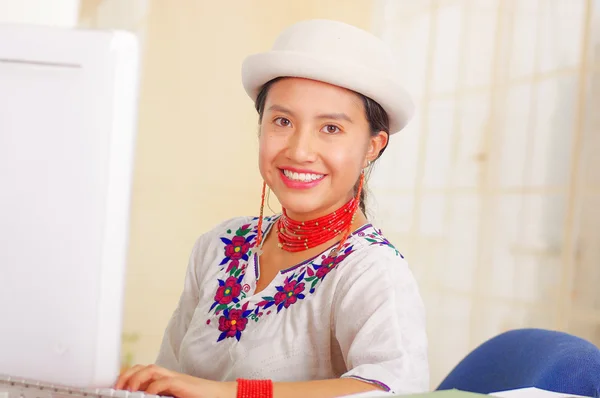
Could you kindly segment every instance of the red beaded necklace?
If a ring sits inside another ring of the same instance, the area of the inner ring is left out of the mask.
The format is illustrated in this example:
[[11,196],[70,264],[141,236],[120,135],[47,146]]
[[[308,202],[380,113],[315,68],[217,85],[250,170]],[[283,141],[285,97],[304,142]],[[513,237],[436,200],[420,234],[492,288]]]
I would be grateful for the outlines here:
[[[333,239],[338,235],[343,234],[334,253],[339,251],[350,234],[352,230],[357,210],[359,207],[361,194],[363,187],[365,177],[364,172],[360,175],[358,187],[355,197],[339,209],[329,214],[314,220],[304,221],[295,221],[289,218],[285,209],[276,223],[279,248],[289,252],[297,252],[306,250],[320,245]],[[265,200],[266,184],[263,183],[261,199],[260,215],[257,227],[258,231],[256,241],[256,247],[259,248],[258,253],[262,251],[260,248],[262,243],[263,235],[262,225],[263,221],[263,212]]]
[[277,221],[278,246],[282,249],[291,252],[297,252],[306,250],[320,245],[333,239],[337,236],[343,234],[352,227],[358,205],[358,201],[354,197],[339,209],[331,213],[314,220],[304,221],[296,221],[289,218],[285,209],[283,209],[283,214]]

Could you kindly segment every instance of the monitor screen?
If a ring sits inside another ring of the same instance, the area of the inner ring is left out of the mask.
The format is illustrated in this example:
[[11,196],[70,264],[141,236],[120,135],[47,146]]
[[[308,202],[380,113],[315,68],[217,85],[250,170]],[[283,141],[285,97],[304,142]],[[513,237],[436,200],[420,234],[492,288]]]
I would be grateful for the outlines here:
[[0,25],[0,321],[3,325],[0,343],[0,373],[78,387],[107,386],[118,376],[123,295],[129,230],[129,212],[136,129],[139,54],[135,37],[127,33],[9,25]]

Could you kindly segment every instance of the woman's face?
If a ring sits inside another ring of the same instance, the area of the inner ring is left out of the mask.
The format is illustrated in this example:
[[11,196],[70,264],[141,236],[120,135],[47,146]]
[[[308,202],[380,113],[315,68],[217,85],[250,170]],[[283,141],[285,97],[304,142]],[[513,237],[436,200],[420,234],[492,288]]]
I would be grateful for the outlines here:
[[294,78],[285,78],[276,82],[271,86],[266,99],[260,130],[259,168],[265,182],[271,188],[290,217],[297,220],[313,219],[329,213],[344,205],[353,195],[353,189],[363,168],[378,155],[387,142],[387,134],[383,132],[371,137],[362,99],[357,95],[346,89],[313,80]]

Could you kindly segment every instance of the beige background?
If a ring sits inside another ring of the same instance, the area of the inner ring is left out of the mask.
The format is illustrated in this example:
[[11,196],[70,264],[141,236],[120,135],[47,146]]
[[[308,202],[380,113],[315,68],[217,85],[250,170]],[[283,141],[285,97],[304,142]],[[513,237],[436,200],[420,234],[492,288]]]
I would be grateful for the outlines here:
[[124,363],[154,361],[163,330],[179,295],[189,252],[197,236],[225,218],[258,213],[260,181],[256,166],[256,115],[240,84],[240,63],[246,54],[267,49],[281,29],[298,20],[315,17],[340,19],[372,31],[387,40],[403,61],[399,71],[418,104],[418,114],[405,133],[395,136],[371,181],[373,218],[407,257],[418,278],[428,311],[433,388],[471,348],[506,329],[535,326],[569,331],[600,344],[600,188],[600,72],[600,0],[196,0],[82,0],[79,24],[87,27],[128,29],[138,35],[144,48],[125,323]]

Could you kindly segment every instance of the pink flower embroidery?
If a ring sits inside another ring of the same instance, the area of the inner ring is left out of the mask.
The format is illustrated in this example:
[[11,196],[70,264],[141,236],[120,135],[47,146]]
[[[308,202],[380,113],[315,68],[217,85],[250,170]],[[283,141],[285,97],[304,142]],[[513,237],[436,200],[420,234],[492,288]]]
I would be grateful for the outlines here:
[[229,304],[236,299],[239,295],[242,289],[240,282],[239,284],[236,277],[230,277],[225,281],[224,285],[219,287],[214,298],[214,300],[220,304]]

